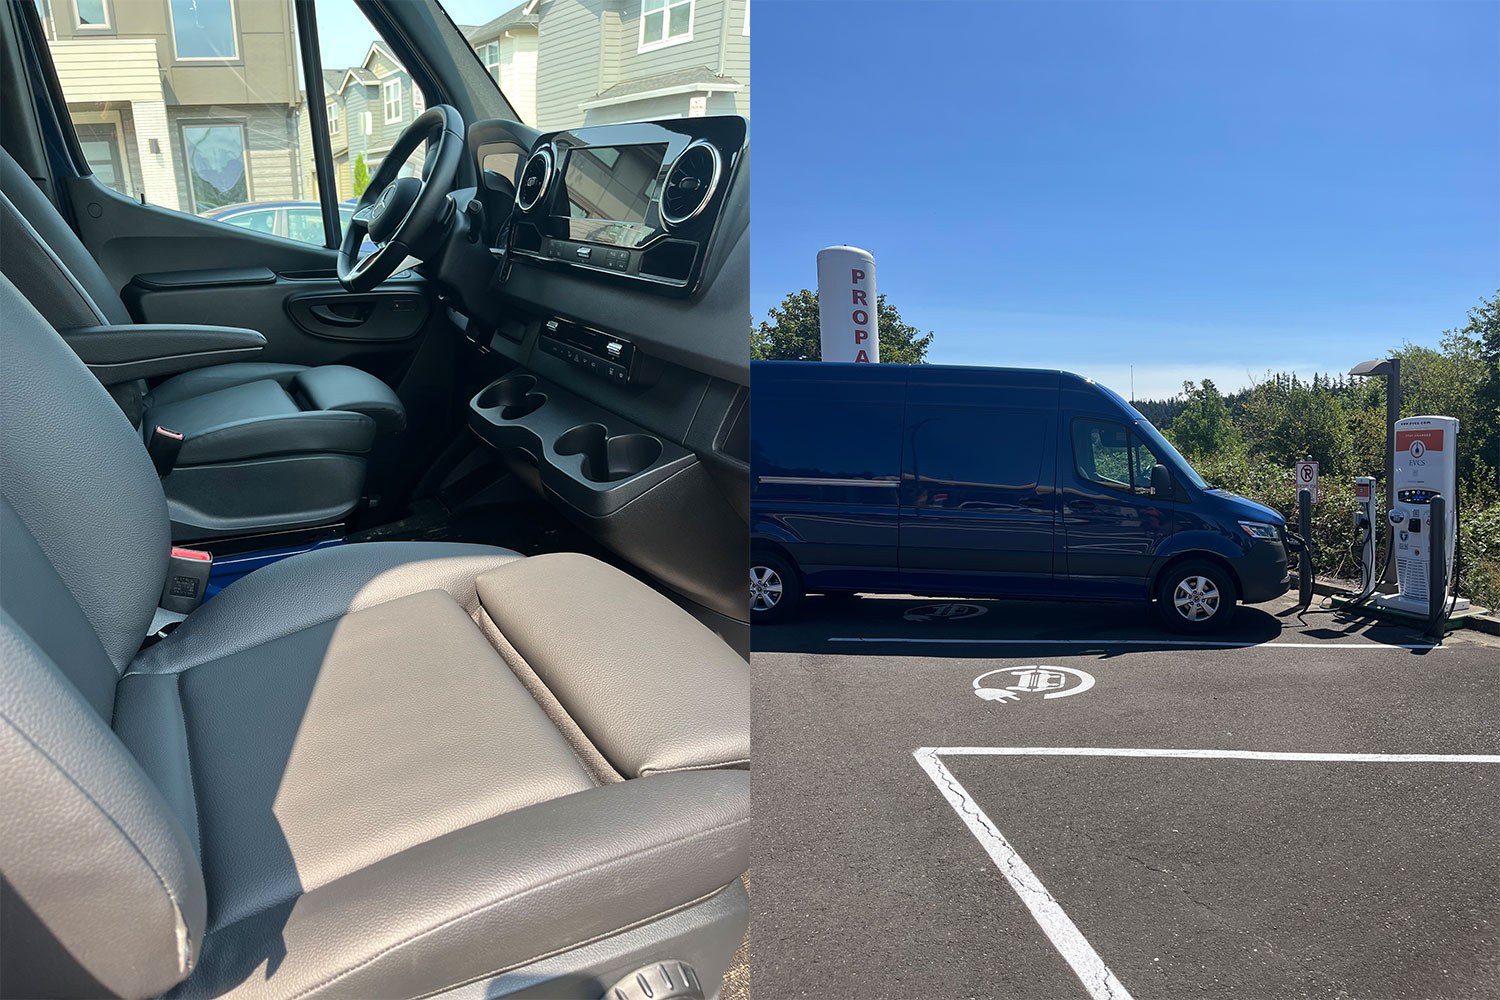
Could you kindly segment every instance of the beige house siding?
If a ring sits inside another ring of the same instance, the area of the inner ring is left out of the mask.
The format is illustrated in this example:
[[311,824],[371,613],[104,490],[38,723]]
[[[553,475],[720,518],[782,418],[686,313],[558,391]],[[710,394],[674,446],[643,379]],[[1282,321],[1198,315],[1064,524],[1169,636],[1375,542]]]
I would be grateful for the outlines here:
[[540,12],[539,47],[537,70],[537,128],[547,131],[577,127],[584,123],[584,111],[578,107],[579,103],[597,95],[599,79],[600,23],[602,0],[543,0]]
[[[702,66],[717,69],[719,62],[720,36],[726,4],[723,0],[694,0],[692,40],[684,42],[678,42],[639,53],[641,0],[627,0],[622,10],[620,28],[623,57],[621,71],[624,80],[651,76],[687,67]],[[620,81],[609,81],[610,86]]]
[[507,36],[498,39],[500,51],[500,89],[520,120],[535,125],[537,113],[537,85],[538,37],[535,30],[513,30]]
[[707,114],[749,114],[749,38],[743,33],[747,0],[694,0],[691,40],[674,42],[640,51],[641,0],[543,0],[540,10],[540,28],[537,73],[537,127],[547,132],[585,125],[688,115],[691,93],[658,96],[582,109],[615,85],[702,66],[709,74],[729,77],[742,86],[736,93],[716,92],[708,97]]
[[[175,145],[170,138],[156,43],[152,38],[110,38],[54,41],[50,47],[61,87],[73,118],[79,122],[105,122],[116,126],[118,148],[128,182],[126,194],[144,194],[149,202],[173,208],[181,208],[175,169]],[[152,139],[156,141],[157,152],[151,152]]]
[[713,111],[714,101],[710,101],[710,113],[734,113],[748,118],[750,114],[751,45],[749,36],[745,34],[746,14],[751,0],[733,0],[728,5],[728,32],[724,39],[724,62],[722,74],[744,85],[743,89],[734,95],[735,107],[727,112]]

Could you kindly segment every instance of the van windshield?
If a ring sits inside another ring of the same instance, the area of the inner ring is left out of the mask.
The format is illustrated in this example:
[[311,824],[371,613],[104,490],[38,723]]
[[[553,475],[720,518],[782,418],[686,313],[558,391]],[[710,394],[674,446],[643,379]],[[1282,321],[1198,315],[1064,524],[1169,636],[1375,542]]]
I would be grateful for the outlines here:
[[1159,456],[1167,456],[1174,462],[1175,470],[1200,490],[1206,490],[1211,488],[1167,439],[1144,417],[1139,417],[1135,422],[1135,427],[1141,436]]

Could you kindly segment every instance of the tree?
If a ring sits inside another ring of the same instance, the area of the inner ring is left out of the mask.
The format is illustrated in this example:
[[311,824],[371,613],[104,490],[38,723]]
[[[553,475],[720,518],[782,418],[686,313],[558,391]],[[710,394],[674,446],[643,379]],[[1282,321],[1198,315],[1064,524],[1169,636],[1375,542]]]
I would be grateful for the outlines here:
[[[779,306],[770,308],[768,316],[751,335],[751,356],[753,360],[820,360],[821,346],[817,294],[808,288],[785,296]],[[884,293],[877,296],[878,336],[882,363],[926,364],[926,355],[935,335],[930,331],[923,336],[917,328],[904,322],[895,307],[888,302]]]
[[1476,358],[1475,423],[1470,432],[1473,436],[1473,448],[1467,449],[1474,457],[1471,469],[1474,480],[1485,479],[1495,490],[1500,491],[1500,289],[1492,296],[1468,312],[1468,323],[1456,333],[1471,340]]
[[1189,457],[1212,456],[1239,450],[1240,440],[1223,397],[1210,379],[1204,379],[1200,386],[1188,381],[1183,383],[1185,402],[1182,410],[1176,417],[1167,433],[1175,446]]
[[352,193],[357,198],[363,195],[370,182],[370,175],[363,154],[359,154],[354,165],[353,174]]
[[[1244,395],[1239,414],[1239,426],[1252,456],[1288,470],[1307,454],[1320,463],[1322,475],[1343,476],[1352,474],[1354,435],[1340,398],[1319,382],[1317,390],[1294,375],[1279,374],[1256,386]],[[1370,474],[1361,468],[1358,474]]]

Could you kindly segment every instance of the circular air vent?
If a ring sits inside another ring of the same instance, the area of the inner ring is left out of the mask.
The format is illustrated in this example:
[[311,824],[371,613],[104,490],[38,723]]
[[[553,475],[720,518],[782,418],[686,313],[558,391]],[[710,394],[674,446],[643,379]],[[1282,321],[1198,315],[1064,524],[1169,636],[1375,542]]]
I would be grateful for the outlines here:
[[663,220],[669,225],[678,225],[696,216],[709,201],[719,181],[721,170],[721,162],[718,150],[711,144],[703,140],[697,140],[688,146],[671,165],[661,196],[661,212]]
[[517,204],[523,212],[529,212],[540,202],[547,190],[552,176],[554,160],[550,149],[543,148],[532,155],[528,160],[521,174],[517,188],[516,197]]

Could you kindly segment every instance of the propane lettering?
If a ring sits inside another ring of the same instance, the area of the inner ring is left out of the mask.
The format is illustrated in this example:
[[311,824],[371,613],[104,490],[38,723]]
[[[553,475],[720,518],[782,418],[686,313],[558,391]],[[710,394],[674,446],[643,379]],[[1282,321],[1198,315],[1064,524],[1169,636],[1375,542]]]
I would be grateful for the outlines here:
[[872,306],[877,299],[875,263],[869,252],[854,247],[836,246],[820,250],[817,257],[819,316],[822,360],[827,362],[879,363],[878,318]]

